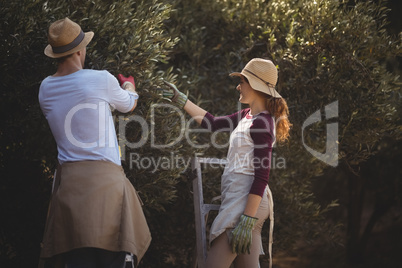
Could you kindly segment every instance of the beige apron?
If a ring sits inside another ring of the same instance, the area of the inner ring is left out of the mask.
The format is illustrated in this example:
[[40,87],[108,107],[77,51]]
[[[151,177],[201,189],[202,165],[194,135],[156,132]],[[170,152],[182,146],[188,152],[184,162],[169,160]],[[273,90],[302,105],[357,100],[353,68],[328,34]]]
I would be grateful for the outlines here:
[[[226,231],[229,235],[233,228],[235,228],[241,215],[242,215],[246,206],[250,189],[254,179],[254,175],[248,175],[237,173],[223,173],[221,181],[221,203],[218,215],[214,220],[210,230],[210,236],[209,243],[210,243],[221,234]],[[273,229],[274,225],[273,202],[272,194],[267,184],[265,192],[266,194],[263,199],[268,197],[270,226],[269,235],[269,244],[268,248],[270,261],[270,267],[272,267],[272,257]],[[264,254],[263,250],[261,244],[261,254]],[[264,221],[266,219],[259,219],[260,221]]]
[[141,259],[151,243],[151,235],[143,213],[140,200],[133,186],[126,177],[122,167],[106,161],[65,162],[59,169],[56,177],[48,215],[40,258],[50,258],[62,253],[78,248],[87,247],[93,247],[113,251],[123,251],[133,253],[136,257],[137,264]]

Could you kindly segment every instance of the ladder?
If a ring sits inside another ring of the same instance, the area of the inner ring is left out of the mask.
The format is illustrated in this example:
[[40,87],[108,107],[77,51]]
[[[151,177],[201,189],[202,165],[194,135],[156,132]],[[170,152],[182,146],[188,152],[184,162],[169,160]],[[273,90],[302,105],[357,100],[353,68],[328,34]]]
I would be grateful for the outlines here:
[[[194,201],[195,218],[196,240],[196,255],[193,264],[193,268],[206,268],[205,264],[207,252],[206,224],[208,215],[211,210],[215,210],[219,211],[220,205],[216,204],[208,204],[204,203],[202,183],[202,173],[201,164],[225,165],[229,162],[223,159],[213,158],[202,158],[194,157],[192,160],[192,178]],[[272,268],[272,255],[273,233],[274,222],[273,201],[272,193],[268,186],[267,190],[269,195],[270,209],[269,219],[270,221],[268,252],[269,250],[269,267]],[[211,202],[221,198],[219,196],[213,198]]]
[[[208,204],[204,203],[202,183],[202,173],[201,164],[214,164],[223,165],[227,164],[227,160],[220,159],[214,158],[202,158],[194,157],[192,160],[192,172],[194,203],[195,217],[196,239],[196,255],[193,268],[205,268],[205,262],[207,254],[207,249],[206,226],[207,216],[211,210],[219,210],[220,205],[216,204]],[[219,196],[212,199],[212,202],[221,198]]]

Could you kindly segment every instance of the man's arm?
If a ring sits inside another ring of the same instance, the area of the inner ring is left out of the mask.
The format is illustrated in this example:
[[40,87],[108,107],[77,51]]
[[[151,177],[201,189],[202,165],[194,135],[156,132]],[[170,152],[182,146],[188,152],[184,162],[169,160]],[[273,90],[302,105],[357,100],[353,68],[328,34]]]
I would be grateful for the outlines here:
[[[133,85],[133,84],[129,82],[124,82],[126,83],[123,83],[122,87],[123,89],[133,93],[137,95],[138,95],[138,94],[135,89],[135,85]],[[134,104],[131,110],[129,111],[131,112],[136,108],[138,100],[138,99],[139,98],[135,99]]]
[[[133,76],[125,77],[121,74],[119,74],[118,77],[118,79],[123,89],[136,95],[137,97],[134,101],[134,102],[132,109],[128,112],[131,112],[136,108],[138,100],[138,93],[136,92],[135,83]],[[130,95],[132,95],[131,93]]]

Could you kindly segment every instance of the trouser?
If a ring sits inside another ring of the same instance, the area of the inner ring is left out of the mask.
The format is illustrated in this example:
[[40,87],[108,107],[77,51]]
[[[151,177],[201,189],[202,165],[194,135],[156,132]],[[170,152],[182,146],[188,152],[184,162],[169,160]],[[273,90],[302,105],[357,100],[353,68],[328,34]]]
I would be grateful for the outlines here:
[[125,268],[125,262],[126,252],[114,252],[96,248],[79,248],[63,254],[65,264],[65,268]]
[[252,243],[250,249],[250,254],[240,254],[232,253],[231,246],[229,242],[228,232],[225,232],[220,235],[212,242],[211,247],[208,253],[206,261],[206,267],[211,268],[228,268],[233,263],[235,268],[259,268],[259,256],[262,252],[261,230],[265,221],[269,215],[269,203],[268,199],[265,194],[255,216],[259,219],[256,224],[252,232]]

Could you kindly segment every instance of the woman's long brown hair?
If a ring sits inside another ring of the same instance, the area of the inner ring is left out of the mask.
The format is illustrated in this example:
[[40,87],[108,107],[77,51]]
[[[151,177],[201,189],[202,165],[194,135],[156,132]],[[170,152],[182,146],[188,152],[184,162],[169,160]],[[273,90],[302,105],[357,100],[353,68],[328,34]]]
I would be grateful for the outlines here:
[[288,119],[289,112],[287,104],[285,99],[281,98],[276,98],[269,96],[268,97],[266,103],[266,107],[269,113],[275,117],[276,129],[276,139],[278,142],[282,142],[286,141],[289,137],[289,132],[290,128],[292,125]]
[[[288,140],[289,136],[290,127],[293,127],[288,118],[289,112],[287,103],[284,98],[275,98],[271,96],[260,91],[256,91],[263,96],[266,100],[266,108],[269,113],[275,117],[276,139],[279,142],[284,142]],[[245,81],[250,84],[248,80],[245,76],[242,76]]]

